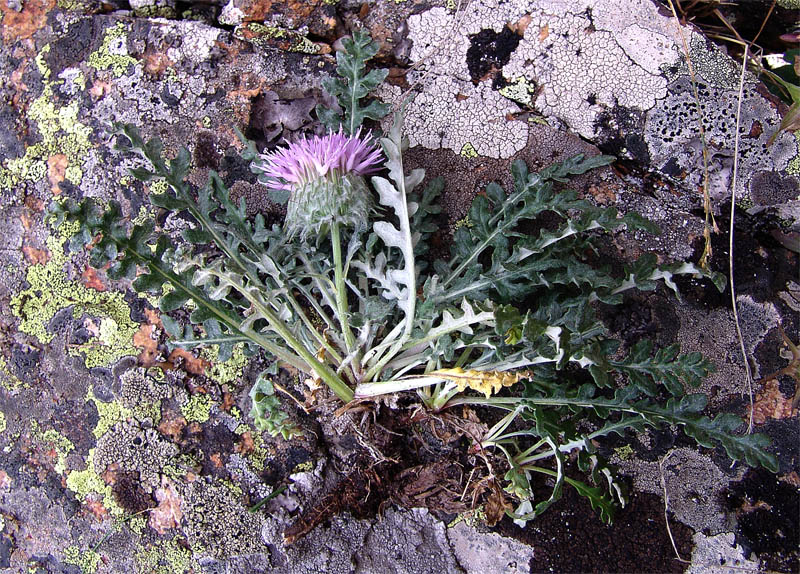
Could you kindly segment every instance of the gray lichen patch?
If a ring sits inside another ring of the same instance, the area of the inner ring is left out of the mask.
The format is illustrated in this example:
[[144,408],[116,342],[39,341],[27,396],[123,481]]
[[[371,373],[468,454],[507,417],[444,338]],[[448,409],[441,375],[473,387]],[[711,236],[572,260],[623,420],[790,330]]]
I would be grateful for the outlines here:
[[[602,110],[618,106],[647,110],[653,107],[658,99],[666,96],[666,80],[661,76],[648,71],[635,63],[618,42],[614,31],[592,29],[592,22],[587,15],[566,14],[561,17],[543,14],[528,25],[523,41],[503,71],[508,78],[524,77],[533,78],[542,88],[535,105],[546,116],[557,116],[584,137],[591,138],[596,135],[595,127],[597,116]],[[627,38],[631,51],[636,46],[650,43],[646,39],[648,32],[642,29],[638,38]]]
[[[637,0],[635,8],[619,6],[620,2],[598,2],[587,0],[578,3],[553,0],[533,6],[523,1],[480,0],[469,4],[456,13],[438,7],[409,17],[410,59],[421,66],[423,73],[419,79],[429,116],[448,126],[444,136],[452,143],[446,146],[457,151],[470,139],[463,125],[452,124],[453,119],[463,115],[467,103],[455,110],[448,98],[437,98],[443,89],[442,76],[453,82],[471,80],[467,60],[471,40],[484,29],[498,33],[509,27],[522,37],[501,71],[503,81],[538,86],[534,106],[545,115],[557,117],[586,138],[597,135],[596,119],[603,110],[616,106],[648,110],[666,95],[666,80],[659,66],[671,66],[678,58],[674,29],[649,0]],[[492,123],[504,123],[507,112],[492,104],[487,92],[497,93],[489,81],[480,81],[477,87],[459,86],[461,101],[472,104],[487,102]],[[430,122],[409,127],[409,137],[427,147],[435,147],[428,134]],[[496,142],[487,148],[507,158],[520,147]],[[519,122],[509,130],[522,130],[526,124]]]
[[161,401],[171,396],[172,392],[167,384],[159,382],[147,375],[145,369],[135,368],[124,372],[120,376],[121,386],[120,401],[124,407],[130,410],[139,421],[149,420],[149,424],[157,424],[160,417],[160,409]]
[[680,448],[672,451],[663,460],[663,465],[660,461],[648,462],[633,459],[628,461],[615,461],[623,472],[633,474],[634,489],[640,491],[663,495],[662,479],[667,491],[670,512],[676,519],[698,531],[702,530],[714,534],[731,530],[734,526],[722,505],[724,500],[723,491],[733,477],[726,476],[711,460],[692,449]]
[[[667,97],[648,113],[644,134],[653,167],[668,175],[681,180],[684,187],[693,188],[702,187],[704,175],[702,128],[709,153],[709,193],[713,199],[719,200],[730,196],[733,174],[734,140],[736,132],[736,115],[739,104],[737,91],[703,83],[697,85],[699,102],[695,97],[689,77],[683,76],[670,85]],[[764,170],[779,172],[786,169],[790,161],[797,153],[796,141],[790,134],[784,133],[770,146],[768,141],[778,128],[780,118],[773,106],[758,92],[754,84],[748,84],[743,92],[739,133],[738,200],[749,196],[749,183],[754,173]],[[800,195],[800,189],[796,189],[794,195]]]
[[468,573],[481,574],[487,572],[495,572],[499,574],[528,574],[532,573],[531,564],[534,557],[534,551],[531,547],[513,539],[503,537],[494,533],[484,534],[469,526],[464,522],[460,522],[447,530],[447,536],[460,566]]
[[760,560],[752,554],[748,559],[743,548],[735,542],[735,536],[732,532],[728,532],[710,536],[697,532],[694,536],[695,547],[691,556],[691,563],[685,574],[730,574],[742,572],[762,572]]
[[[345,515],[334,518],[329,527],[317,529],[286,550],[280,561],[287,566],[273,571],[282,574],[314,574],[318,572],[327,572],[333,574],[364,574],[377,572],[395,574],[411,572],[462,572],[448,541],[444,525],[430,515],[426,509],[415,509],[408,511],[389,509],[380,522],[353,519]],[[272,540],[277,543],[279,534],[272,526],[264,529],[265,540]]]
[[[683,352],[701,352],[706,356],[714,358],[716,370],[708,376],[696,392],[702,392],[710,397],[709,402],[710,408],[714,410],[725,408],[729,410],[731,401],[743,403],[747,400],[748,386],[732,311],[726,308],[714,309],[706,313],[698,313],[697,310],[683,305],[676,305],[680,326],[677,338]],[[773,303],[758,304],[749,296],[740,296],[738,300],[740,319],[748,357],[752,358],[754,348],[781,319]],[[759,368],[756,364],[754,372],[755,377],[759,376]],[[746,416],[746,412],[738,412],[739,416]]]
[[269,555],[269,551],[261,539],[262,520],[259,514],[248,512],[237,495],[227,486],[206,478],[198,478],[182,488],[184,516],[186,521],[185,532],[191,546],[199,550],[198,554],[218,559],[241,555],[262,554]]
[[140,481],[145,491],[152,492],[159,486],[161,479],[161,471],[171,458],[177,455],[179,450],[175,445],[163,439],[155,429],[142,429],[132,423],[119,423],[112,430],[101,437],[98,441],[94,459],[94,471],[101,475],[113,464],[117,470],[138,473]]
[[[552,122],[559,122],[601,146],[610,145],[617,154],[642,162],[646,169],[655,169],[693,197],[704,177],[701,123],[710,157],[709,174],[711,197],[718,200],[730,197],[740,65],[688,26],[680,27],[673,18],[660,12],[652,0],[579,1],[549,0],[532,5],[523,1],[476,0],[452,12],[439,6],[409,17],[410,58],[418,70],[407,77],[420,91],[409,107],[408,133],[411,143],[431,149],[474,150],[481,156],[507,158],[521,150],[527,125],[517,116],[531,108]],[[775,105],[757,90],[750,77],[743,94],[740,135],[738,197],[755,203],[759,196],[787,196],[783,201],[768,203],[785,221],[797,221],[800,214],[800,189],[785,189],[798,183],[792,178],[783,178],[764,193],[750,193],[749,186],[754,172],[783,174],[799,154],[796,139],[784,133],[771,145],[766,144],[781,122]],[[479,79],[470,76],[470,57],[474,58],[476,39],[487,33],[508,35],[511,31],[518,36],[507,57]],[[689,60],[698,83],[698,99],[691,88]],[[623,126],[612,125],[621,112],[632,119]],[[383,94],[387,100],[396,102],[400,91]]]

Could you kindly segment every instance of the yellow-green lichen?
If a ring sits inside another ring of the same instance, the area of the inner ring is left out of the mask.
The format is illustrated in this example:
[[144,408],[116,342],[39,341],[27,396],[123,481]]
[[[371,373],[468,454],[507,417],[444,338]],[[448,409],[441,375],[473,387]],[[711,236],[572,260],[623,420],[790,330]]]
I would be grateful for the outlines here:
[[91,385],[87,391],[86,402],[93,402],[97,410],[99,419],[97,424],[92,432],[98,440],[116,424],[125,420],[132,415],[131,410],[123,406],[119,401],[103,402],[96,398],[93,392]]
[[82,471],[74,470],[70,471],[66,478],[66,485],[68,489],[74,493],[77,500],[82,503],[86,501],[87,497],[91,494],[95,494],[102,497],[102,504],[111,515],[115,517],[121,517],[125,514],[123,510],[116,502],[113,498],[112,493],[111,486],[106,484],[100,475],[95,471],[94,462],[94,456],[95,450],[94,448],[89,451],[86,461],[87,469]]
[[623,461],[630,459],[634,453],[634,449],[629,445],[625,445],[614,449],[615,456]]
[[447,524],[447,528],[452,528],[461,522],[465,522],[469,526],[473,528],[481,526],[486,524],[486,514],[484,504],[472,510],[466,511],[458,514],[454,520]]
[[164,464],[161,470],[161,474],[177,482],[182,481],[186,475],[188,469],[198,469],[201,465],[199,460],[194,456],[187,453],[182,453],[171,458],[169,463]]
[[50,52],[51,48],[50,44],[45,44],[35,58],[35,61],[37,68],[45,80],[49,79],[51,75],[51,72],[47,65],[45,61],[45,56]]
[[111,69],[114,77],[120,77],[124,75],[129,66],[138,64],[138,60],[128,54],[126,38],[128,32],[125,26],[122,22],[118,22],[115,26],[110,27],[105,30],[102,45],[97,51],[90,54],[88,62],[89,66],[99,71],[104,70]]
[[236,498],[240,498],[243,493],[242,488],[229,479],[220,479],[219,482],[229,490]]
[[287,51],[309,54],[317,54],[320,50],[320,46],[315,43],[305,36],[295,31],[276,26],[269,26],[259,23],[250,22],[245,26],[252,36],[246,37],[238,31],[234,33],[241,39],[244,39],[258,45],[264,45],[268,43],[267,41],[279,39],[289,41],[290,45]]
[[145,205],[142,205],[139,210],[138,214],[131,219],[131,226],[139,225],[143,224],[154,219],[156,214],[153,208]]
[[0,385],[9,392],[12,392],[24,388],[28,388],[30,385],[22,381],[12,373],[8,366],[4,357],[0,355]]
[[251,452],[247,456],[253,469],[259,472],[264,470],[267,460],[270,456],[270,452],[264,445],[264,440],[259,432],[255,431],[249,425],[242,423],[234,430],[235,434],[242,435],[247,432],[250,432],[253,443],[253,447]]
[[499,93],[506,98],[525,106],[531,106],[533,102],[533,96],[535,92],[535,87],[526,77],[519,77],[499,90]]
[[152,4],[139,7],[133,10],[135,16],[142,18],[161,18],[172,19],[176,17],[176,12],[175,8],[166,4],[158,5],[160,4]]
[[462,227],[469,228],[470,228],[474,225],[467,215],[465,217],[456,221],[455,220],[454,226],[453,224],[454,229],[458,229]]
[[197,394],[192,396],[189,400],[180,407],[181,412],[187,422],[206,422],[209,418],[212,405],[211,397],[205,394]]
[[478,157],[478,153],[474,147],[470,142],[466,142],[463,146],[460,152],[460,156],[467,158],[473,158]]
[[149,189],[149,194],[161,194],[169,190],[169,184],[164,180],[159,180],[150,184]]
[[64,244],[68,235],[76,229],[73,224],[64,223],[60,229],[60,233],[47,239],[47,244],[51,257],[47,263],[29,266],[26,277],[29,287],[15,295],[11,301],[11,312],[20,319],[19,330],[37,338],[41,343],[49,343],[55,336],[47,330],[47,325],[57,312],[68,307],[73,306],[73,316],[77,318],[85,314],[101,318],[98,328],[98,336],[91,339],[88,343],[70,348],[69,353],[74,356],[83,356],[86,367],[108,366],[124,356],[138,354],[131,342],[138,326],[130,318],[130,309],[120,292],[102,292],[88,288],[77,282],[68,280],[63,268],[69,258],[64,252]]
[[90,0],[57,0],[56,6],[60,9],[66,11],[79,11],[85,13],[89,10],[96,7],[92,6]]
[[7,426],[7,422],[5,414],[3,411],[0,411],[0,433],[4,432],[6,430]]
[[240,380],[244,369],[248,362],[248,358],[244,354],[244,348],[243,344],[237,344],[234,348],[232,355],[226,362],[217,362],[218,351],[218,347],[208,347],[202,352],[203,357],[212,363],[211,367],[207,368],[205,374],[210,378],[221,384],[235,386],[236,381]]
[[82,550],[73,545],[64,550],[64,563],[78,566],[81,570],[82,574],[94,574],[97,570],[100,564],[100,555],[92,549]]
[[[9,189],[25,181],[36,182],[44,178],[48,172],[47,162],[50,157],[61,154],[66,157],[65,179],[76,185],[80,184],[82,177],[82,164],[92,147],[89,137],[92,132],[91,128],[78,121],[79,101],[73,101],[62,107],[57,107],[53,100],[52,82],[48,81],[39,97],[32,102],[25,117],[35,126],[41,137],[41,141],[27,146],[22,157],[6,159],[0,168],[0,189]],[[50,75],[43,57],[37,57],[37,63],[46,78]],[[46,52],[44,48],[39,56]]]
[[[800,176],[800,153],[787,164],[786,172],[791,175]],[[797,142],[798,148],[800,148],[800,130],[798,130],[793,133]]]
[[138,534],[142,533],[147,524],[147,518],[142,515],[135,515],[130,518],[127,523],[129,528],[134,532]]
[[190,572],[200,572],[201,568],[193,558],[192,551],[179,545],[174,538],[143,549],[136,553],[135,558],[138,574],[182,574]]
[[308,472],[314,469],[314,465],[313,461],[309,460],[295,466],[292,472],[292,474]]
[[31,433],[35,440],[49,446],[56,452],[57,460],[54,469],[56,473],[61,474],[66,470],[66,458],[69,453],[74,450],[74,443],[54,429],[49,429],[42,432],[36,420],[31,420]]

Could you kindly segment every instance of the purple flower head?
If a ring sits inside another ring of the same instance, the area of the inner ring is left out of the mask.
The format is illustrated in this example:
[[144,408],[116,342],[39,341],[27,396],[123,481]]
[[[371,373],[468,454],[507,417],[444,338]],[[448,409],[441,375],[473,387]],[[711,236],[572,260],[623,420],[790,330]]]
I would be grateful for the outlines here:
[[301,140],[267,154],[261,156],[264,163],[261,169],[270,181],[267,185],[275,190],[291,191],[316,179],[323,178],[335,181],[349,174],[361,176],[377,172],[382,157],[381,150],[374,145],[371,134],[361,138],[360,131],[353,136],[345,136],[341,129],[338,133],[332,133],[321,137],[315,136],[309,139],[304,136]]
[[302,139],[285,147],[261,156],[261,161],[253,167],[265,176],[260,179],[273,191],[290,193],[287,206],[286,229],[292,235],[324,237],[332,224],[357,228],[365,226],[372,208],[372,194],[363,176],[379,171],[382,155],[370,135],[362,137],[360,131],[352,136],[345,136],[341,129],[338,133]]

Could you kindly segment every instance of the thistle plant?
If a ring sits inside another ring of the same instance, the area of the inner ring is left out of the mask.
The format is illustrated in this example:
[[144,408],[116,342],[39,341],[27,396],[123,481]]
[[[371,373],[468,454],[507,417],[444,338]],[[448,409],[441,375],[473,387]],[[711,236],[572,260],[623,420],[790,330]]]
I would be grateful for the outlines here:
[[[392,128],[376,142],[362,128],[358,102],[374,87],[375,74],[360,75],[375,47],[359,35],[342,61],[359,63],[349,85],[333,95],[350,100],[338,128],[321,137],[306,138],[263,155],[249,141],[244,155],[267,189],[288,194],[286,225],[267,227],[263,215],[247,218],[244,201],[234,204],[221,178],[212,171],[207,184],[197,190],[186,181],[190,154],[182,149],[173,160],[164,160],[159,140],[144,141],[133,126],[118,126],[120,144],[141,154],[150,166],[132,171],[140,180],[166,180],[169,190],[149,196],[156,208],[187,213],[194,222],[177,243],[149,223],[128,228],[118,204],[67,200],[52,207],[53,216],[81,223],[72,247],[91,243],[92,265],[107,266],[110,276],[131,278],[136,291],[160,294],[160,307],[174,346],[218,345],[223,358],[237,342],[274,357],[273,367],[289,365],[323,384],[343,402],[414,390],[417,400],[435,412],[465,404],[497,408],[502,415],[476,447],[496,451],[505,461],[506,491],[518,504],[509,514],[524,524],[558,499],[566,483],[588,498],[608,521],[623,491],[593,445],[609,435],[677,424],[702,447],[723,447],[731,458],[776,470],[765,436],[734,434],[742,421],[732,415],[705,416],[706,396],[690,393],[714,367],[698,353],[681,354],[677,346],[656,349],[646,340],[624,350],[597,316],[597,304],[620,305],[628,290],[654,290],[660,284],[677,292],[674,277],[687,274],[723,286],[725,279],[686,263],[658,266],[655,255],[644,255],[619,274],[594,263],[601,234],[625,229],[656,233],[658,228],[638,215],[597,207],[563,186],[573,177],[614,161],[610,156],[576,156],[532,174],[521,160],[512,164],[513,190],[491,183],[473,202],[466,224],[454,231],[449,259],[432,258],[429,241],[440,224],[437,200],[444,183],[435,178],[423,188],[424,170],[406,171],[403,162],[402,112],[396,113]],[[265,372],[251,391],[257,427],[288,435],[285,418],[276,413],[278,398]],[[537,474],[553,479],[551,496],[537,502],[532,485]],[[190,300],[194,302],[189,325],[181,328],[167,316]],[[568,477],[564,469],[573,458],[588,481]],[[546,228],[535,225],[545,217],[557,224]]]

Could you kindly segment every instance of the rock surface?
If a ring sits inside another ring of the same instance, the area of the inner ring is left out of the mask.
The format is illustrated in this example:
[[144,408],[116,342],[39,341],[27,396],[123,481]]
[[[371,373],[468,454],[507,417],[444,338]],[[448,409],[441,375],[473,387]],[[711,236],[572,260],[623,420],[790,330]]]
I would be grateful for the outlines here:
[[[549,569],[619,571],[623,563],[597,541],[622,540],[589,512],[553,507],[548,530],[501,527],[502,535],[461,521],[450,526],[424,509],[387,508],[381,516],[338,515],[286,549],[281,542],[284,529],[346,473],[333,462],[353,435],[275,440],[251,427],[247,392],[261,366],[238,353],[224,363],[207,353],[168,354],[160,342],[163,326],[150,301],[88,266],[86,256],[65,253],[65,230],[53,230],[43,219],[43,210],[55,196],[118,199],[132,221],[156,217],[146,197],[157,190],[127,175],[137,160],[114,151],[107,127],[113,122],[131,122],[164,140],[168,155],[185,145],[193,154],[192,181],[202,182],[213,168],[255,209],[274,210],[236,154],[235,126],[266,147],[301,130],[320,129],[312,110],[322,95],[321,79],[334,70],[335,39],[361,23],[382,43],[381,61],[394,69],[381,97],[395,104],[411,89],[417,96],[407,109],[409,161],[447,179],[443,204],[453,225],[486,182],[507,179],[511,158],[522,157],[536,169],[579,151],[604,150],[625,159],[626,173],[603,172],[574,184],[595,201],[642,213],[665,228],[661,237],[614,237],[614,248],[627,260],[653,249],[666,261],[698,258],[703,237],[703,139],[708,149],[709,193],[719,227],[727,231],[741,67],[694,28],[680,25],[652,0],[426,1],[207,2],[189,7],[173,2],[98,3],[91,0],[0,0],[0,225],[0,569],[5,572],[93,573],[116,572],[535,572]],[[722,566],[798,570],[796,513],[800,466],[797,409],[790,404],[798,380],[778,375],[754,386],[760,430],[771,435],[782,466],[774,485],[712,453],[692,450],[669,432],[635,436],[633,452],[615,449],[616,460],[639,492],[667,497],[682,557],[692,556],[691,572],[722,571]],[[745,344],[759,379],[786,366],[779,326],[797,344],[800,289],[797,249],[784,247],[800,229],[800,163],[797,137],[787,131],[767,146],[785,111],[753,76],[744,75],[736,203],[736,280]],[[747,389],[729,298],[686,283],[681,304],[661,292],[631,299],[634,321],[616,324],[625,341],[647,334],[708,355],[720,368],[706,383],[713,410],[748,411]],[[624,549],[642,571],[684,570],[673,558],[658,498],[643,498],[622,519],[631,525],[658,524],[647,544]],[[727,235],[715,235],[713,265],[726,272]],[[280,482],[289,486],[258,513],[247,509],[276,492]],[[692,86],[685,50],[694,66],[699,100]],[[783,510],[770,526],[764,505]],[[186,225],[178,216],[163,222],[167,230]],[[170,368],[144,370],[159,361]]]

